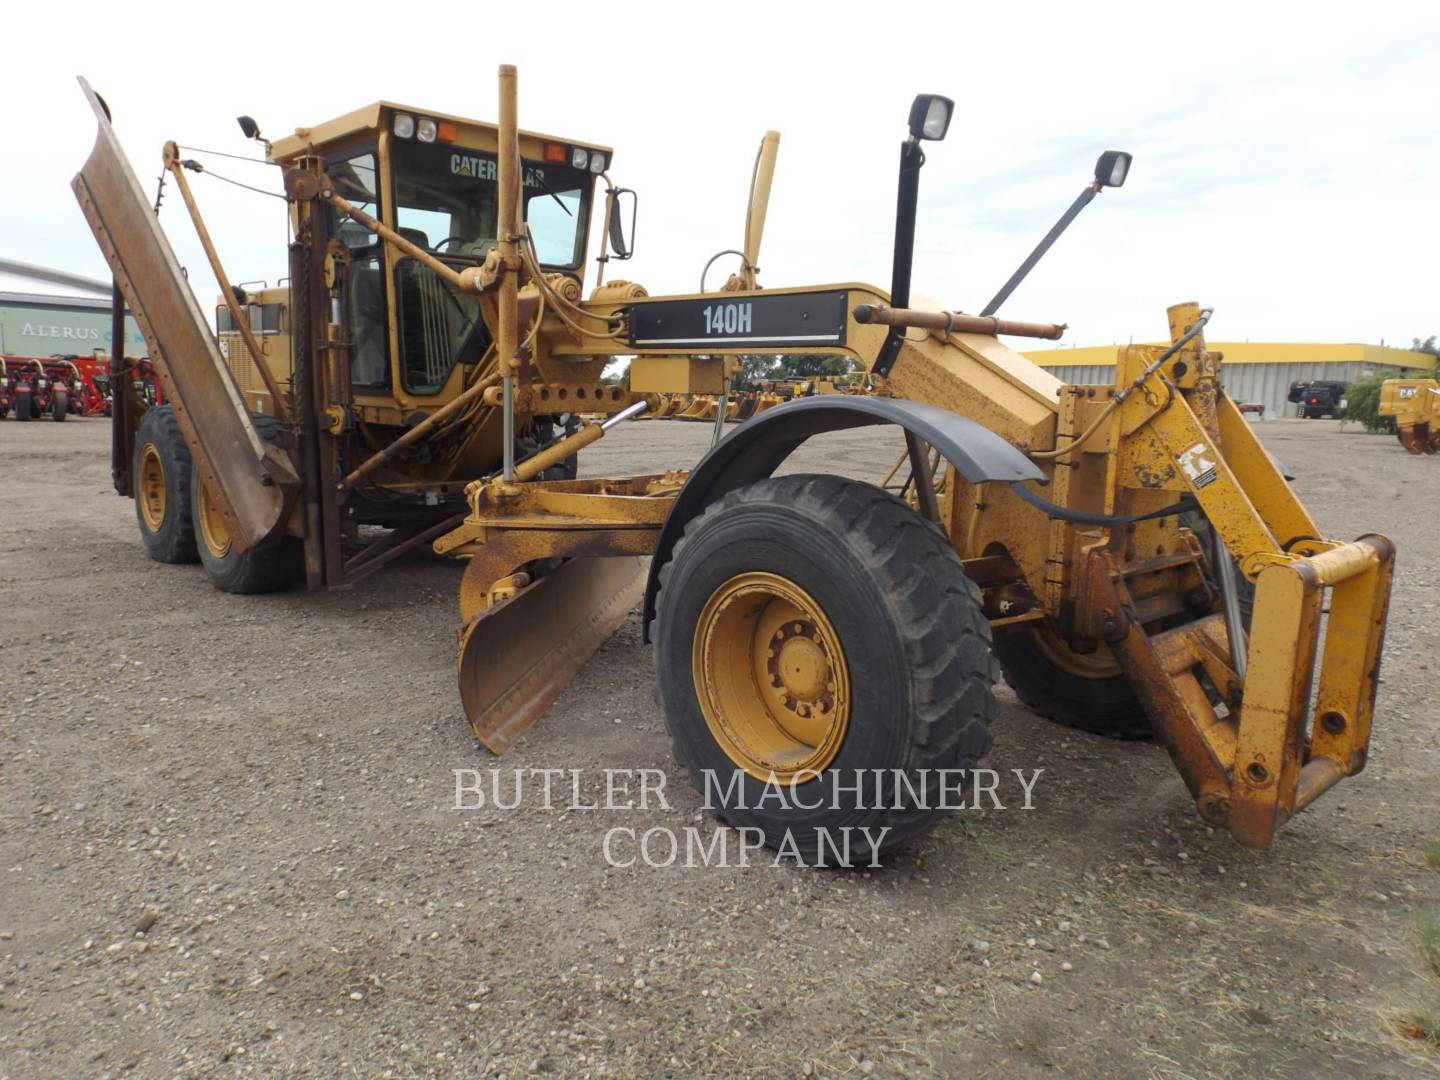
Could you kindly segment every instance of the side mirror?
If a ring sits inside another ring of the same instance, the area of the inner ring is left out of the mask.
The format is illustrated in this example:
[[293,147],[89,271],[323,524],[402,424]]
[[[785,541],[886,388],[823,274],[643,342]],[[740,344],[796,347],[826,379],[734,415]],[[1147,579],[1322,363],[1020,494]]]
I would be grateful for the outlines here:
[[[632,256],[638,201],[636,193],[632,189],[617,188],[612,191],[609,201],[609,217],[607,225],[611,258],[621,261],[627,260]],[[625,224],[627,210],[629,221],[628,233]]]
[[1122,151],[1110,150],[1101,154],[1097,161],[1094,174],[1095,183],[1101,187],[1122,187],[1125,181],[1132,159],[1132,154]]
[[255,120],[251,117],[247,115],[243,115],[236,118],[244,136],[248,139],[254,139],[258,138],[260,134],[260,130]]
[[950,99],[941,95],[921,94],[914,99],[909,118],[909,133],[915,140],[942,141],[948,130],[955,103]]

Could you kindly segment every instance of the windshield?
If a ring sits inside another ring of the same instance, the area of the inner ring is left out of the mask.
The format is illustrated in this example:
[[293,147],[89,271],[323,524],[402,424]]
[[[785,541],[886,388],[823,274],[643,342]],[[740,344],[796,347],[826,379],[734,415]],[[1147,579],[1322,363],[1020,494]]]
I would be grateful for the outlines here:
[[[497,160],[494,154],[448,145],[396,139],[392,145],[397,230],[409,240],[430,250],[478,259],[488,253],[496,238],[497,202]],[[534,240],[537,261],[543,265],[576,269],[584,258],[585,225],[588,221],[591,174],[561,165],[524,161],[524,218]]]

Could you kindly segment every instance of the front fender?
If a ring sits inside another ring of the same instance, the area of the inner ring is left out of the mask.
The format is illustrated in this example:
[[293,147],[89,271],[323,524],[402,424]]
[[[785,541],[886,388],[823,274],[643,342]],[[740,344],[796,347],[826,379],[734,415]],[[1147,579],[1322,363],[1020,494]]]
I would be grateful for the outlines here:
[[818,433],[889,423],[899,425],[939,451],[966,481],[972,484],[1046,479],[1044,474],[1024,453],[981,424],[930,404],[891,398],[832,395],[800,399],[766,411],[745,422],[709,451],[693,470],[669,511],[650,565],[643,606],[643,636],[649,642],[660,573],[689,522],[710,504],[736,488],[770,476],[799,445]]

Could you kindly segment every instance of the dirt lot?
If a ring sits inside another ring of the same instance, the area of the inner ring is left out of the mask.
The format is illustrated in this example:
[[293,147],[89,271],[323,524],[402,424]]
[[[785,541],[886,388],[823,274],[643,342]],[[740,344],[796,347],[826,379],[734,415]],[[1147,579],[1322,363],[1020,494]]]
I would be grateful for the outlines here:
[[[1440,1058],[1396,1034],[1392,1018],[1417,1004],[1426,983],[1416,953],[1416,912],[1440,899],[1440,876],[1425,869],[1420,847],[1440,835],[1440,607],[1440,461],[1408,457],[1392,439],[1340,433],[1332,422],[1264,424],[1265,442],[1299,474],[1295,486],[1332,536],[1385,531],[1401,553],[1371,766],[1288,826],[1267,853],[1249,853],[1204,827],[1164,754],[1150,744],[1111,744],[1038,721],[1002,689],[993,768],[1044,768],[1030,812],[1007,787],[1008,810],[958,813],[919,847],[874,872],[805,871],[753,856],[747,868],[609,867],[601,850],[608,829],[712,828],[689,781],[673,764],[634,615],[504,763],[509,768],[581,769],[584,800],[594,801],[607,767],[663,769],[670,808],[606,812],[544,808],[531,788],[521,810],[455,811],[455,769],[492,767],[464,724],[452,678],[457,565],[420,555],[347,593],[238,598],[212,591],[199,568],[148,563],[135,536],[132,505],[109,490],[107,420],[0,426],[0,1078],[103,1075],[836,1075],[1155,1076],[1433,1075]],[[700,424],[640,423],[618,431],[585,458],[588,472],[660,468],[696,457],[708,433]],[[892,457],[888,438],[862,431],[832,437],[796,463],[874,476]]]

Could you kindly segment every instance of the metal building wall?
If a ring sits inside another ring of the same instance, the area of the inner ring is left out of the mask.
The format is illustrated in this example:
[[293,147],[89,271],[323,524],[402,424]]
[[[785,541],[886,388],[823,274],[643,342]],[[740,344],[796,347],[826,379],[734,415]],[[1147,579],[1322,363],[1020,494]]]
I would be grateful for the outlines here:
[[[1266,419],[1295,417],[1298,409],[1286,400],[1289,385],[1295,381],[1329,380],[1351,382],[1374,372],[1374,365],[1359,361],[1341,362],[1253,363],[1224,365],[1222,381],[1227,393],[1235,402],[1264,403]],[[1044,370],[1069,383],[1092,384],[1114,384],[1115,370],[1112,365],[1047,366]]]

